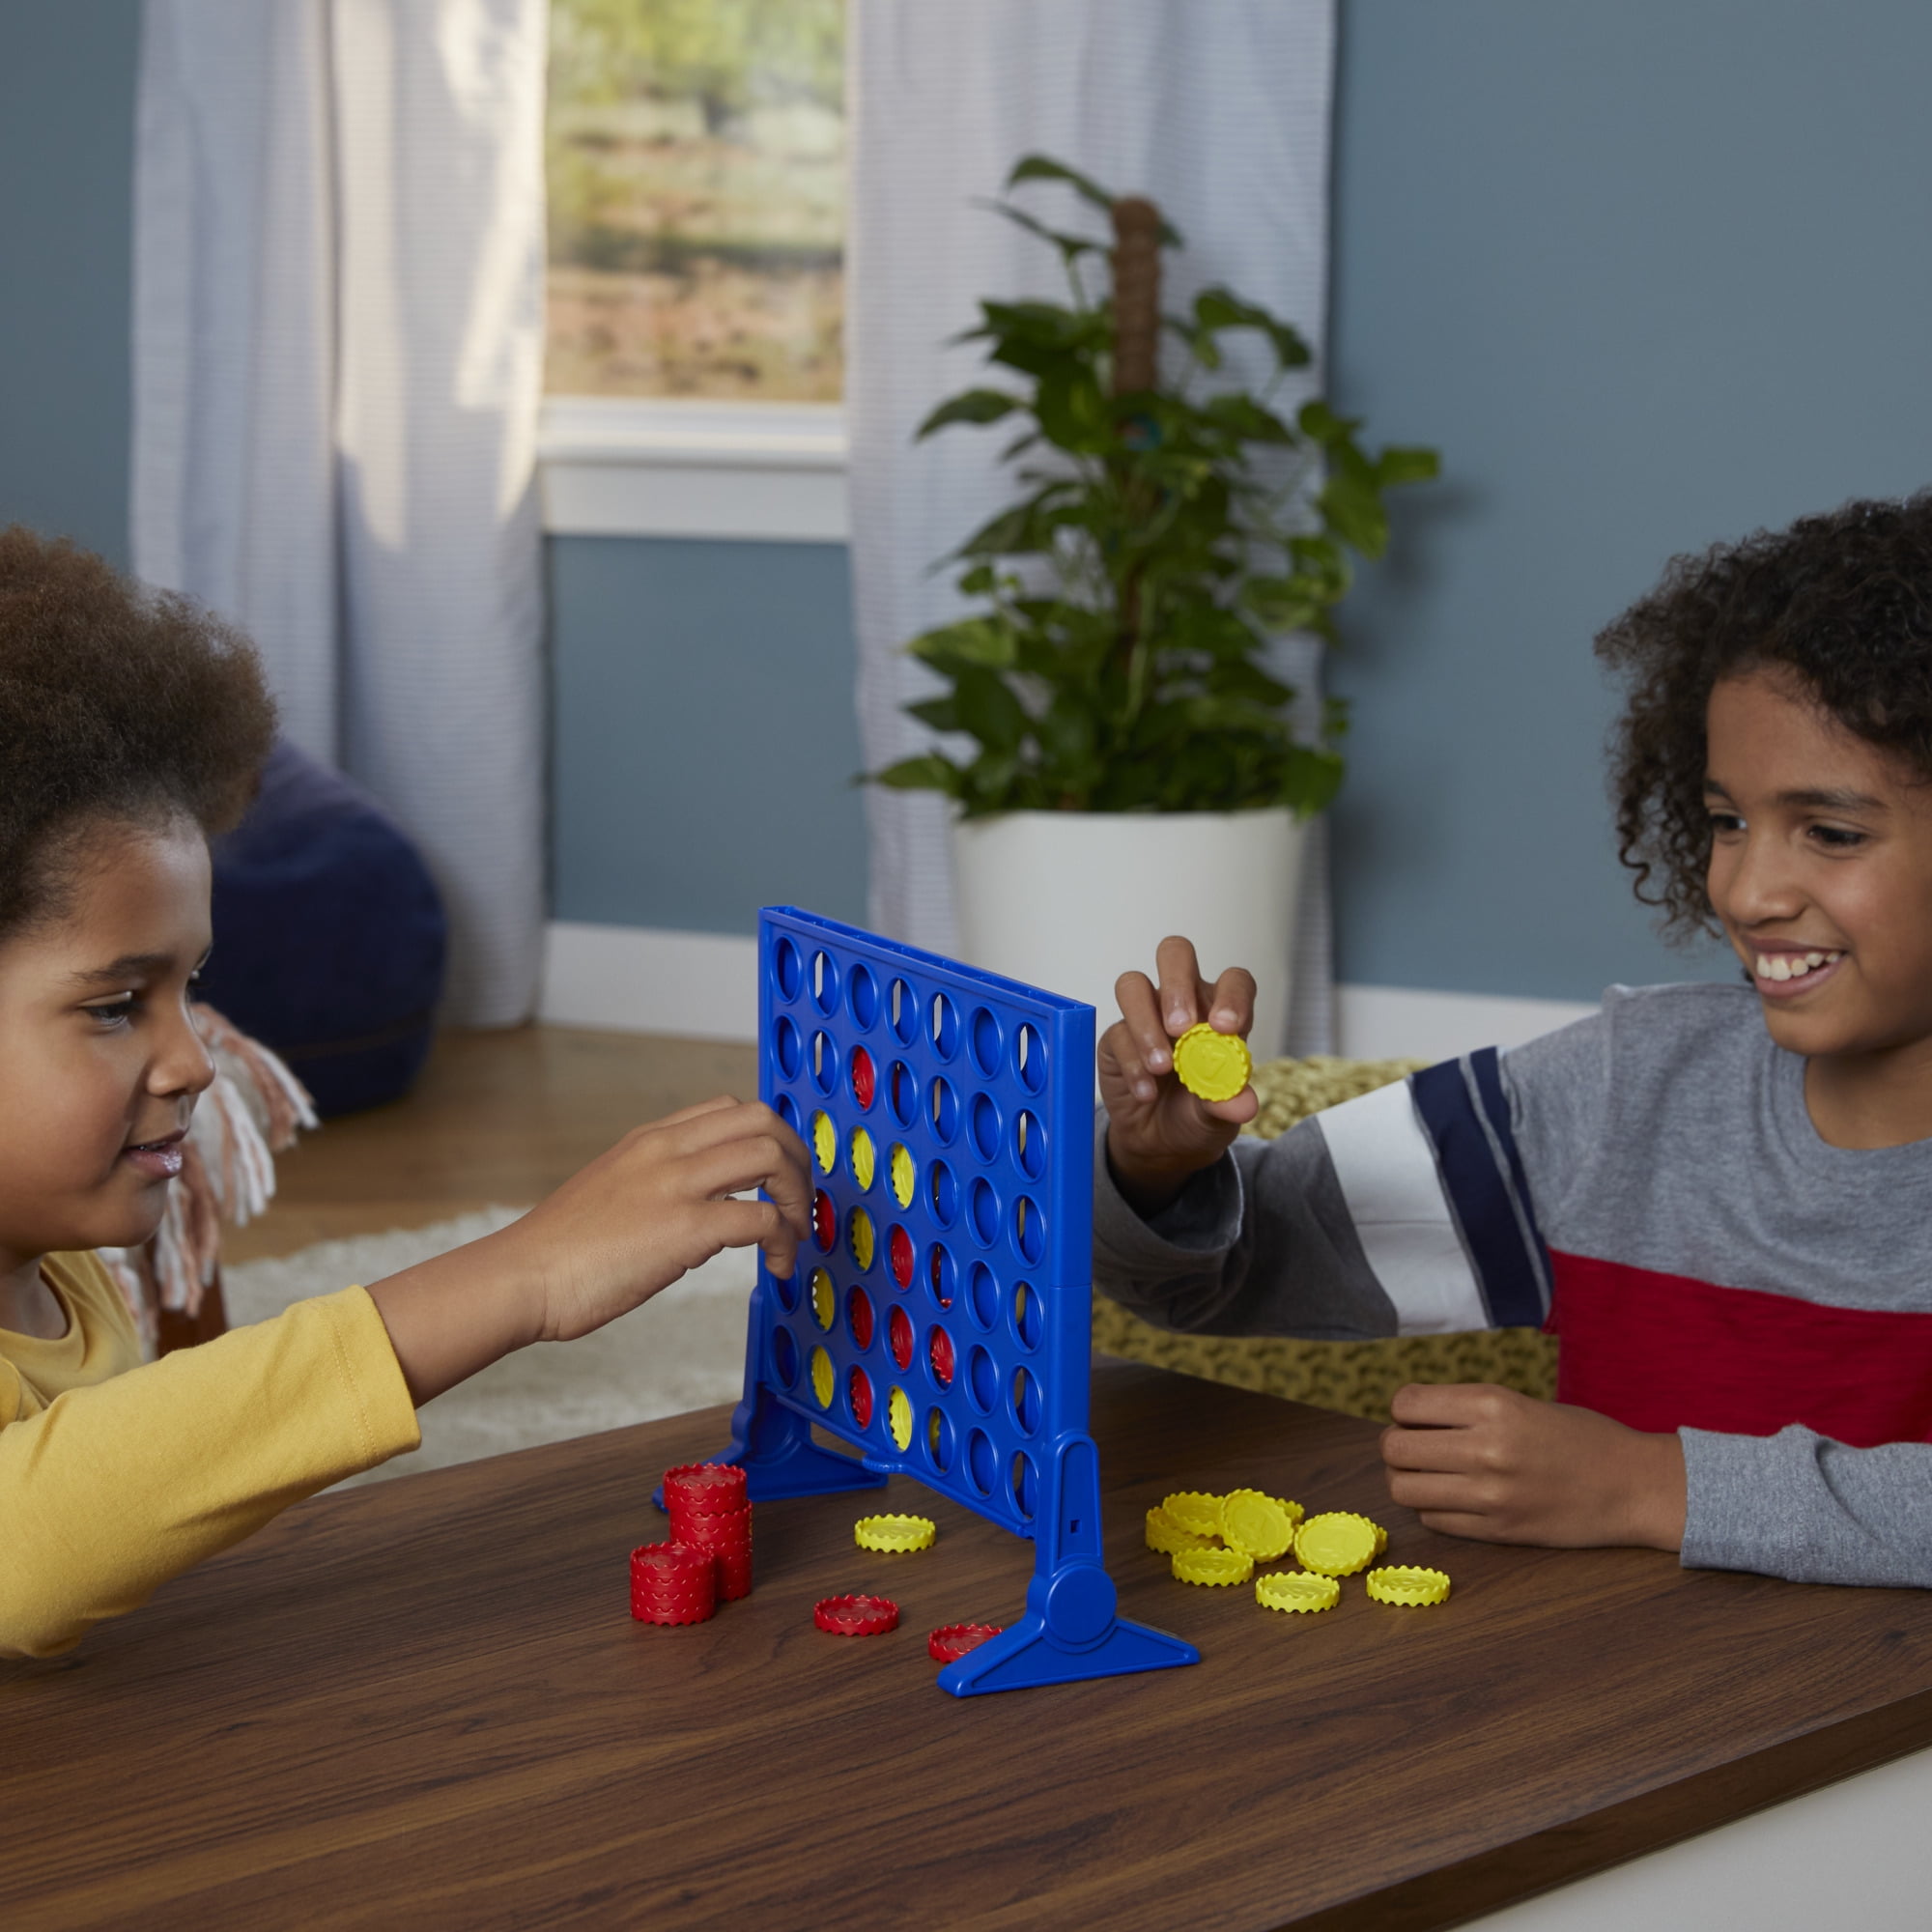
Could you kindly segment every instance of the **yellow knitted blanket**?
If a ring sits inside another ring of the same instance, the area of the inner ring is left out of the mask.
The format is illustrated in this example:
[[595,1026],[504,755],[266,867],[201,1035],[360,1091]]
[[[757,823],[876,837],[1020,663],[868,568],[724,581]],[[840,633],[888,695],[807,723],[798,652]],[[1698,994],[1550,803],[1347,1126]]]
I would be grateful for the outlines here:
[[[1096,1293],[1094,1304],[1094,1347],[1099,1351],[1382,1422],[1395,1390],[1408,1382],[1486,1381],[1499,1383],[1546,1400],[1554,1394],[1556,1341],[1536,1329],[1519,1328],[1347,1343],[1179,1335],[1154,1327]],[[1370,1062],[1320,1056],[1264,1063],[1253,1073],[1261,1109],[1245,1132],[1271,1139],[1308,1115],[1405,1077],[1428,1063],[1404,1060]]]

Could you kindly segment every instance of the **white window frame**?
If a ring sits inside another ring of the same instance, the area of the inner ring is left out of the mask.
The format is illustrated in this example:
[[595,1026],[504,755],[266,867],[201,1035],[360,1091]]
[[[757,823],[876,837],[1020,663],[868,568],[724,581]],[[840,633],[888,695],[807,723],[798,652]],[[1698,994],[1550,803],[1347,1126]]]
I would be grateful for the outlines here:
[[843,406],[554,395],[545,399],[538,431],[538,478],[544,529],[551,534],[844,543],[850,528],[846,482],[848,442]]

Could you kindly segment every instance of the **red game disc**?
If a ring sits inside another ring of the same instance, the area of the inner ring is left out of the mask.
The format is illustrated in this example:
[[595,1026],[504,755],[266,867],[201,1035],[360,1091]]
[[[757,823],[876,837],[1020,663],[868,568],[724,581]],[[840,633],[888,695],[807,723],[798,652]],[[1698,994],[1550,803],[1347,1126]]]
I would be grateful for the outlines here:
[[812,1215],[813,1234],[816,1244],[822,1251],[830,1252],[837,1242],[837,1221],[836,1210],[830,1197],[822,1189],[814,1193]]
[[888,1323],[888,1336],[891,1354],[897,1367],[902,1371],[911,1369],[916,1346],[915,1331],[911,1321],[903,1307],[895,1304],[891,1309]]
[[740,1511],[706,1516],[672,1513],[673,1538],[711,1559],[717,1599],[721,1602],[736,1601],[750,1594],[753,1580],[752,1509],[748,1506]]
[[931,1632],[928,1638],[928,1653],[936,1662],[947,1663],[955,1661],[990,1638],[1002,1634],[1001,1628],[970,1623],[941,1627]]
[[888,1240],[889,1261],[893,1278],[901,1290],[911,1288],[915,1270],[915,1250],[912,1238],[903,1226],[894,1225],[890,1231]]
[[706,1463],[676,1466],[665,1472],[663,1487],[666,1510],[675,1517],[681,1509],[695,1515],[724,1514],[747,1508],[747,1474],[742,1465]]
[[867,1635],[883,1634],[896,1628],[899,1620],[898,1605],[891,1600],[877,1597],[846,1595],[823,1600],[814,1606],[813,1621],[817,1628],[831,1634],[846,1635]]
[[870,1056],[863,1046],[857,1046],[851,1053],[849,1066],[852,1091],[858,1106],[863,1110],[869,1110],[873,1102],[875,1091],[875,1070]]
[[709,1619],[715,1612],[717,1598],[716,1564],[706,1552],[675,1543],[641,1546],[630,1553],[631,1613],[636,1620],[664,1625],[686,1625]]

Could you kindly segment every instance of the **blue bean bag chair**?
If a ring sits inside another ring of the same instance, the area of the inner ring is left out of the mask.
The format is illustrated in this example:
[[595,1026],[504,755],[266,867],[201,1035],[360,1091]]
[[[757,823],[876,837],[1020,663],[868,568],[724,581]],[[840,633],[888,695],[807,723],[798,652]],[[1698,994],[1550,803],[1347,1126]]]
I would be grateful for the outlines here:
[[274,1049],[307,1087],[324,1118],[378,1105],[406,1093],[424,1063],[443,979],[447,923],[435,886],[421,856],[381,806],[353,783],[282,740],[265,767],[259,795],[240,827],[213,843],[213,952],[200,994],[242,1030]]

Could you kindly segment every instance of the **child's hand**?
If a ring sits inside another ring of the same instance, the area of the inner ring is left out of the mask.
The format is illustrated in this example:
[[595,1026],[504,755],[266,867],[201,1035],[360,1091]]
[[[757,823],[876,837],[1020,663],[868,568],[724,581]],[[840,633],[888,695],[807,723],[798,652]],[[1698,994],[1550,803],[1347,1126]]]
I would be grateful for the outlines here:
[[1228,1101],[1208,1104],[1183,1089],[1174,1072],[1171,1042],[1204,1019],[1221,1033],[1245,1037],[1253,1021],[1255,980],[1245,969],[1230,968],[1210,987],[1201,977],[1193,944],[1179,936],[1166,938],[1157,950],[1158,989],[1139,971],[1124,973],[1115,987],[1122,1017],[1102,1036],[1097,1054],[1100,1092],[1109,1116],[1107,1151],[1116,1180],[1132,1207],[1144,1214],[1155,1212],[1174,1199],[1192,1173],[1212,1165],[1260,1107],[1251,1086]]
[[[419,1406],[512,1350],[539,1340],[573,1340],[632,1310],[689,1270],[729,1247],[761,1246],[775,1274],[789,1276],[810,1225],[811,1191],[809,1157],[799,1138],[768,1107],[720,1097],[633,1131],[520,1220],[492,1236],[369,1286],[413,1401]],[[730,1198],[756,1187],[770,1199]]]
[[[810,1157],[801,1141],[769,1107],[721,1096],[634,1130],[501,1234],[517,1237],[544,1290],[540,1340],[576,1340],[622,1315],[726,1248],[759,1246],[776,1275],[789,1276],[810,1228],[811,1194]],[[763,1189],[767,1200],[730,1198],[751,1189]]]
[[1681,1548],[1686,1516],[1686,1474],[1678,1435],[1641,1433],[1582,1407],[1538,1401],[1502,1387],[1484,1384],[1410,1385],[1397,1391],[1380,1445],[1391,1498],[1417,1511],[1426,1527],[1477,1540],[1558,1547],[1639,1546],[1675,1551]]

